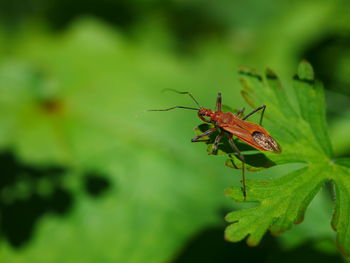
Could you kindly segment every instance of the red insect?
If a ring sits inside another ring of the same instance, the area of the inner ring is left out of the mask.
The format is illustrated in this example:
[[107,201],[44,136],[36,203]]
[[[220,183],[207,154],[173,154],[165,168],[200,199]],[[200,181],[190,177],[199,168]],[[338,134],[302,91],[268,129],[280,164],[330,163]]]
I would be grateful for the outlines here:
[[[212,123],[214,127],[191,139],[192,142],[207,142],[210,140],[201,140],[201,138],[208,136],[219,130],[219,133],[213,142],[212,153],[216,155],[219,143],[225,133],[227,133],[230,146],[232,147],[233,151],[237,153],[238,157],[242,162],[242,178],[244,201],[246,198],[245,169],[244,167],[245,159],[236,145],[233,140],[233,136],[236,137],[255,148],[262,151],[268,151],[276,153],[280,153],[281,149],[277,142],[275,141],[265,129],[261,127],[263,116],[267,105],[263,105],[254,110],[250,113],[242,118],[240,118],[243,114],[244,108],[240,110],[235,114],[231,112],[222,112],[222,102],[221,93],[218,93],[216,103],[216,107],[214,113],[212,110],[204,108],[200,105],[190,92],[179,92],[175,90],[167,89],[181,94],[185,94],[189,95],[199,108],[195,108],[183,106],[175,106],[170,108],[150,111],[166,111],[178,108],[194,110],[198,110],[198,117],[205,122]],[[259,125],[251,122],[246,121],[247,118],[262,109],[262,112]]]

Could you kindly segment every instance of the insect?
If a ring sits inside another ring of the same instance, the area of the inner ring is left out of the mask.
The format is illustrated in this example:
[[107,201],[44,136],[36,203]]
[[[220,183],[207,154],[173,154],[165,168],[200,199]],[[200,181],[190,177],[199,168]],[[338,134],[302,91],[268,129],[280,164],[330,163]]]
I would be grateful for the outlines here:
[[[233,139],[233,136],[261,151],[268,151],[276,153],[281,153],[281,149],[279,145],[261,125],[266,107],[266,105],[262,105],[242,118],[245,109],[243,108],[236,113],[228,112],[222,112],[222,97],[220,92],[217,96],[215,111],[202,107],[190,92],[181,92],[171,89],[166,89],[181,94],[188,94],[198,107],[197,108],[182,106],[176,106],[169,108],[149,111],[167,111],[179,108],[183,109],[196,110],[199,118],[203,121],[214,125],[214,127],[191,139],[192,142],[208,142],[211,140],[201,139],[214,133],[219,129],[219,133],[214,140],[212,150],[212,155],[217,153],[219,143],[225,133],[228,133],[228,140],[231,147],[237,154],[238,159],[242,162],[242,180],[244,201],[246,198],[245,166],[244,168],[245,159],[236,145]],[[262,109],[259,125],[251,122],[245,121],[251,116]]]

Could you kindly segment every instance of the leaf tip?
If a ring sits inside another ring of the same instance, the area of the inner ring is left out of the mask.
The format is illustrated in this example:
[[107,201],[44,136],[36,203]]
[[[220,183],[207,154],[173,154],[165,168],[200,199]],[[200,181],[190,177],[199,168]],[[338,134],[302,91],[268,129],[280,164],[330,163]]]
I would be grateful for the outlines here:
[[305,210],[301,210],[303,211],[300,211],[297,217],[294,222],[294,224],[301,224],[304,220],[305,214]]
[[255,247],[256,246],[260,243],[262,236],[259,235],[257,236],[252,235],[254,234],[250,234],[246,240],[247,245],[251,247]]
[[266,68],[265,72],[266,78],[271,79],[276,79],[278,78],[274,71],[272,69],[268,68]]
[[337,228],[334,223],[332,219],[330,226],[331,224],[331,228],[336,232],[337,232]]
[[297,73],[294,77],[294,79],[295,79],[306,82],[310,82],[314,81],[314,72],[313,68],[309,62],[305,60],[302,60],[299,64],[298,66]]
[[304,220],[304,216],[301,216],[298,218],[297,219],[294,223],[295,224],[301,224]]
[[336,244],[336,245],[341,255],[343,255],[345,257],[349,257],[350,254],[349,253],[340,243],[340,242],[337,237]]
[[248,246],[253,247],[258,245],[259,243],[259,241],[257,241],[252,238],[248,237],[247,241],[246,242]]
[[244,90],[242,90],[241,93],[242,96],[249,106],[253,108],[256,108],[255,103],[254,105],[253,98]]
[[224,191],[224,195],[227,196],[228,196],[232,195],[233,191],[231,186],[230,188],[226,188]]
[[226,159],[225,164],[225,166],[230,167],[228,168],[239,169],[239,168],[234,162],[231,158],[230,158],[228,159]]
[[245,202],[246,200],[244,198],[243,192],[241,187],[231,187],[224,190],[225,197],[226,196],[232,199],[237,202]]
[[255,78],[259,81],[263,81],[263,79],[261,75],[254,69],[244,66],[239,66],[238,69],[238,73],[242,75],[244,75]]

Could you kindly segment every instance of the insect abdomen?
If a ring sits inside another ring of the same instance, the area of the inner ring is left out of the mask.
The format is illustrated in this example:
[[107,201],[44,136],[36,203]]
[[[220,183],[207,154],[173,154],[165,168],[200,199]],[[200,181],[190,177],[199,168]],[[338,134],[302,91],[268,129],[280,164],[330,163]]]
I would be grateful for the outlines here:
[[262,133],[258,131],[254,131],[252,134],[252,137],[255,142],[265,150],[277,153],[281,153],[281,149],[277,142],[270,136],[266,134]]

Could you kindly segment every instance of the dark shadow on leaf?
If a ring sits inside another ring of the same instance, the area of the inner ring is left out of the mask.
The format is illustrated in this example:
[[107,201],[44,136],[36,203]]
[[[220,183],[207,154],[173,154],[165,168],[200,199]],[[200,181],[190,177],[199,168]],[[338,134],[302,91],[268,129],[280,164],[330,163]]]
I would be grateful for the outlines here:
[[[261,153],[256,153],[258,154],[254,154],[244,155],[245,159],[245,163],[254,168],[260,168],[260,169],[264,168],[268,168],[273,166],[277,164],[275,163],[269,159],[263,154]],[[242,165],[241,166],[241,161],[237,158],[235,158],[231,155],[229,159],[227,160],[225,164],[229,167],[236,169],[240,169]]]
[[[266,157],[266,156],[263,152],[259,152],[251,146],[237,139],[233,140],[245,159],[245,163],[252,167],[257,168],[268,168],[277,165],[273,161]],[[237,169],[241,169],[241,165],[239,159],[234,157],[238,154],[234,152],[228,141],[227,133],[222,139],[219,145],[218,150],[218,154],[227,154],[232,160],[232,167],[228,163],[227,166]],[[204,123],[197,127],[198,133],[202,133],[213,127],[208,124]],[[209,136],[210,141],[205,144],[209,145],[208,152],[211,153],[211,146],[219,132],[217,132]],[[251,153],[252,151],[257,153]]]
[[[1,152],[0,157],[1,176],[0,179],[0,216],[1,214],[0,228],[1,238],[7,240],[7,242],[15,248],[19,248],[23,246],[30,240],[39,221],[46,213],[52,213],[62,216],[68,213],[72,207],[74,199],[72,193],[64,187],[63,178],[67,170],[65,167],[54,165],[43,167],[39,167],[23,163],[15,158],[11,152]],[[46,192],[42,193],[40,189],[45,180]]]
[[99,173],[100,172],[94,171],[96,172],[90,172],[85,175],[84,180],[84,188],[86,192],[90,195],[94,197],[98,197],[104,194],[111,186],[111,184],[109,180],[104,175]]
[[337,158],[335,161],[336,164],[346,167],[350,168],[350,158]]
[[[350,38],[349,34],[336,34],[332,33],[330,34],[326,34],[322,37],[318,38],[304,49],[300,57],[306,58],[313,66],[318,79],[319,79],[323,82],[326,89],[332,90],[345,95],[350,96],[349,82],[347,82],[339,75],[339,71],[341,72],[343,67],[345,68],[346,63],[342,63],[344,56],[348,50],[350,43]],[[333,115],[330,117],[334,117],[343,112],[343,109],[348,107],[349,101],[347,97],[334,99],[332,96],[326,96],[326,100],[328,101],[328,109],[327,113]],[[329,70],[335,68],[339,70]]]
[[[1,169],[0,184],[0,213],[1,217],[0,226],[0,234],[1,238],[6,240],[9,244],[15,248],[20,248],[30,241],[39,222],[42,217],[49,213],[59,216],[64,216],[71,210],[75,200],[74,195],[64,184],[64,178],[69,168],[56,165],[44,166],[36,166],[21,162],[15,157],[13,153],[9,151],[0,153],[0,165]],[[83,185],[86,191],[90,196],[97,197],[102,195],[106,190],[110,188],[111,184],[105,175],[101,174],[94,172],[88,172],[83,177]]]
[[215,262],[219,263],[236,262],[262,262],[277,263],[281,262],[288,263],[292,263],[296,262],[301,263],[307,263],[311,262],[326,263],[330,262],[335,263],[339,263],[343,262],[342,257],[336,254],[323,253],[314,249],[311,241],[291,250],[285,250],[281,248],[276,238],[275,238],[270,235],[265,236],[259,246],[255,247],[248,247],[244,241],[237,243],[232,243],[225,241],[223,236],[224,228],[218,227],[205,229],[191,240],[189,242],[185,248],[173,262],[174,263],[190,263],[194,262],[209,263]]
[[244,75],[255,78],[260,81],[262,81],[263,80],[260,74],[255,70],[248,67],[242,66],[240,66],[238,72],[239,74]]
[[306,83],[312,85],[316,84],[315,83],[315,80],[311,80],[304,78],[300,78],[296,73],[293,77],[294,80]]

